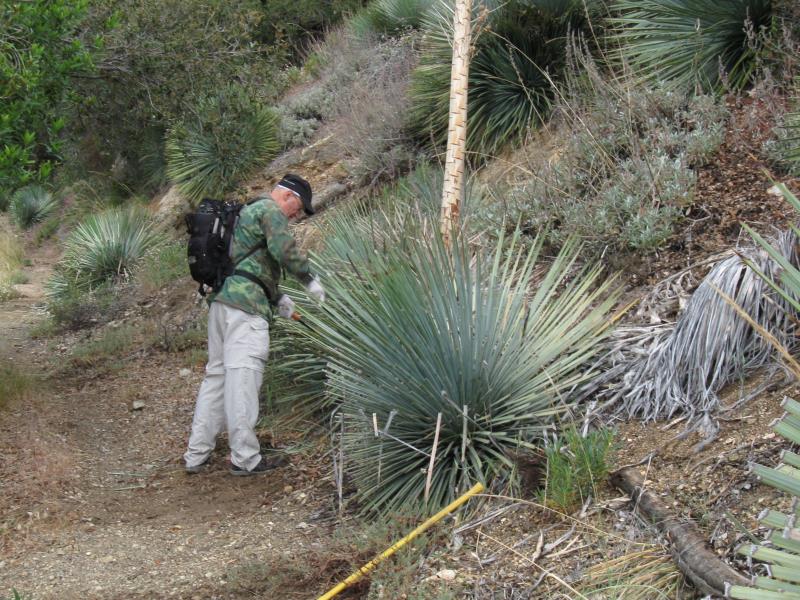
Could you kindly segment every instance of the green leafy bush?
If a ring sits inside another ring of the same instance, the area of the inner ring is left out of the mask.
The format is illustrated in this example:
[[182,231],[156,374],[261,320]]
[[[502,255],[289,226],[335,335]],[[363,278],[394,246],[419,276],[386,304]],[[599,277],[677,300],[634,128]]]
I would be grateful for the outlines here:
[[19,227],[23,229],[28,229],[35,224],[45,220],[58,206],[58,202],[49,191],[38,185],[33,184],[18,190],[13,194],[9,208],[11,216]]
[[[436,221],[427,221],[414,206],[405,208],[405,215],[356,219],[351,214],[330,223],[325,249],[318,259],[317,272],[337,274],[325,280],[330,293],[324,312],[309,310],[310,335],[328,362],[328,388],[344,420],[344,454],[364,511],[388,511],[419,502],[425,485],[425,472],[439,412],[443,418],[431,487],[430,506],[443,505],[475,482],[509,478],[514,466],[506,451],[533,444],[568,405],[567,391],[584,377],[577,368],[590,358],[609,324],[605,316],[615,297],[595,266],[573,272],[580,247],[571,241],[530,288],[531,279],[539,261],[540,243],[527,250],[501,240],[492,252],[476,254],[460,235],[450,251],[443,245]],[[386,435],[374,436],[372,414],[382,430],[393,416]]]
[[89,217],[74,230],[66,241],[64,255],[48,285],[46,292],[51,301],[56,303],[103,286],[109,283],[128,281],[147,254],[158,250],[165,240],[164,235],[156,226],[151,215],[143,208],[134,207],[111,209]]
[[4,99],[0,105],[0,199],[26,183],[45,181],[50,176],[53,165],[60,161],[61,145],[59,137],[70,113],[70,97],[75,90],[73,75],[89,71],[92,67],[90,52],[80,35],[80,27],[88,9],[88,0],[32,0],[28,2],[5,2],[0,5],[0,98]]
[[762,35],[770,27],[774,12],[771,0],[731,0],[721,3],[711,0],[675,0],[667,2],[659,0],[617,0],[613,5],[619,16],[613,19],[617,29],[614,36],[621,49],[622,56],[640,76],[654,82],[670,82],[688,91],[697,85],[707,90],[717,89],[724,83],[740,90],[752,81],[763,40]]
[[109,0],[94,3],[85,24],[85,31],[102,39],[102,51],[97,60],[97,78],[77,80],[82,101],[78,105],[80,120],[70,133],[75,142],[71,151],[77,170],[109,172],[114,168],[119,171],[117,179],[133,190],[153,189],[148,179],[157,170],[149,158],[155,158],[156,166],[163,154],[163,132],[195,109],[197,95],[222,89],[234,82],[253,92],[266,103],[275,102],[288,84],[284,55],[257,41],[259,28],[266,17],[260,0]]
[[547,464],[546,484],[540,495],[543,502],[564,512],[571,512],[582,504],[591,495],[596,498],[598,486],[604,482],[610,467],[610,455],[614,445],[614,433],[607,429],[591,431],[585,437],[573,426],[566,429],[561,436],[557,436],[545,449]]
[[[470,66],[468,104],[469,120],[467,147],[474,160],[482,161],[496,153],[503,145],[523,139],[531,126],[543,121],[549,113],[554,92],[553,81],[559,81],[566,64],[568,33],[585,27],[584,2],[577,0],[562,0],[544,3],[535,3],[518,0],[500,2],[486,0],[476,3],[474,11],[473,54]],[[419,66],[412,74],[410,128],[420,141],[440,148],[445,145],[448,128],[452,42],[452,12],[439,6],[426,20],[426,29]],[[599,3],[591,0],[586,6],[591,12]]]
[[362,6],[364,0],[329,0],[323,3],[316,0],[261,0],[262,17],[254,33],[254,39],[271,48],[272,52],[295,63],[302,59],[310,43],[348,15]]
[[204,97],[199,100],[196,113],[172,129],[169,133],[166,144],[167,174],[172,182],[178,184],[182,193],[191,200],[197,201],[206,196],[219,197],[229,191],[276,155],[278,150],[276,114],[250,99],[239,89],[229,88],[218,95]]

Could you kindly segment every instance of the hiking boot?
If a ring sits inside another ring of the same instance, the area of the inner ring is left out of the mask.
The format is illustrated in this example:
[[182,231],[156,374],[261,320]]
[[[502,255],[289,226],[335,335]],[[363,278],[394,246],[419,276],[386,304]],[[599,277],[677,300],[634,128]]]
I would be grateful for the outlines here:
[[194,466],[185,466],[185,472],[188,474],[198,474],[203,472],[209,468],[210,462],[210,456],[204,462]]
[[246,470],[232,464],[230,469],[230,473],[235,476],[248,476],[264,474],[274,469],[284,466],[288,463],[288,459],[282,455],[275,455],[268,458],[262,456],[260,462],[251,470]]

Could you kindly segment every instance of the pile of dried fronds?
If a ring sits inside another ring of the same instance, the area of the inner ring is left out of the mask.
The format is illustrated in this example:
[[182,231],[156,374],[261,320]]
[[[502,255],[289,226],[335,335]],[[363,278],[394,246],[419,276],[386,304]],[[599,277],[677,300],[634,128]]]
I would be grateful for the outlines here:
[[[755,323],[770,333],[786,348],[796,347],[796,312],[792,306],[745,263],[750,262],[769,277],[778,279],[781,268],[763,249],[747,248],[738,251],[716,264],[689,299],[676,323],[620,327],[608,343],[608,350],[595,366],[600,374],[583,391],[601,401],[604,407],[627,416],[651,420],[670,417],[677,413],[687,414],[690,418],[705,417],[720,406],[719,391],[727,384],[741,380],[753,370],[774,363],[775,349],[737,311],[723,295],[727,296],[747,313]],[[797,237],[793,231],[778,235],[774,245],[791,264],[798,265]]]

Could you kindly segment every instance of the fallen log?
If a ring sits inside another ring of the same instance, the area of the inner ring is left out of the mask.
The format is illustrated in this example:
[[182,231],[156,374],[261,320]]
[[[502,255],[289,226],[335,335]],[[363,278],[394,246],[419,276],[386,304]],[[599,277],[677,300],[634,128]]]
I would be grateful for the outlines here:
[[642,475],[634,468],[628,467],[614,472],[609,476],[612,484],[630,496],[636,508],[645,519],[653,524],[670,541],[670,550],[674,560],[681,571],[693,585],[703,593],[725,597],[725,582],[735,585],[750,586],[750,581],[722,560],[709,548],[693,523],[680,520],[664,502],[670,502],[669,498],[663,500],[644,488]]

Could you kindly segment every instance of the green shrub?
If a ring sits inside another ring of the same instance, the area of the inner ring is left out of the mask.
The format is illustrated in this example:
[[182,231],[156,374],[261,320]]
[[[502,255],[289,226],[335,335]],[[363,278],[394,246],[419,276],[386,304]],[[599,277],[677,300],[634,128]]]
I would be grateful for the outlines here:
[[99,323],[107,322],[121,315],[130,305],[132,301],[131,290],[125,285],[115,285],[110,282],[88,290],[80,286],[78,280],[54,275],[46,285],[46,307],[53,324],[44,327],[45,336],[49,331],[75,330],[97,325]]
[[695,169],[707,163],[723,141],[727,111],[723,104],[706,95],[691,96],[661,88],[651,88],[624,80],[609,81],[585,56],[582,66],[569,77],[559,102],[550,137],[558,142],[558,147],[542,146],[539,138],[530,143],[523,169],[535,177],[521,176],[511,185],[492,188],[495,198],[474,209],[473,227],[490,233],[513,228],[518,222],[526,233],[546,230],[549,241],[559,244],[572,235],[578,235],[592,252],[609,254],[655,250],[670,236],[691,201],[696,178]]
[[127,208],[110,209],[89,217],[74,230],[66,241],[64,255],[46,289],[47,296],[54,301],[76,296],[107,284],[128,281],[148,252],[156,252],[165,241],[164,235],[156,226],[151,215],[143,208],[134,206]]
[[46,219],[58,206],[58,202],[51,194],[41,186],[33,184],[17,190],[12,197],[9,208],[10,214],[18,226],[23,229],[28,229],[33,225]]
[[[569,402],[564,394],[584,376],[575,369],[591,357],[608,324],[604,316],[616,296],[605,297],[611,283],[601,281],[599,268],[587,268],[570,278],[580,248],[569,242],[540,279],[535,292],[528,287],[539,257],[540,243],[525,251],[513,243],[505,250],[502,239],[492,253],[476,254],[460,236],[447,251],[438,232],[438,221],[427,221],[413,205],[402,215],[356,219],[350,213],[330,222],[324,253],[319,256],[318,273],[337,273],[325,281],[330,293],[324,312],[309,310],[307,316],[314,332],[308,332],[328,362],[328,389],[345,421],[344,452],[363,510],[384,512],[421,502],[427,465],[438,412],[443,416],[429,505],[443,505],[475,482],[509,477],[513,464],[506,451],[533,444]],[[387,436],[374,436],[372,414],[382,429],[395,412]]]
[[[473,32],[474,50],[470,66],[468,103],[469,121],[467,148],[474,160],[482,161],[492,156],[505,144],[519,141],[527,135],[530,127],[543,121],[549,113],[554,92],[553,81],[559,81],[566,63],[568,33],[585,27],[584,2],[577,0],[561,0],[538,5],[520,0],[506,2],[484,1],[476,3],[473,20],[477,26]],[[438,9],[431,12],[427,21],[419,67],[412,73],[410,128],[422,143],[432,143],[441,149],[446,141],[448,128],[452,45],[452,11]],[[599,2],[590,1],[586,6],[592,12]]]
[[549,445],[545,449],[547,461],[547,472],[545,488],[540,493],[543,502],[564,512],[571,512],[582,504],[591,495],[596,498],[598,494],[598,486],[604,482],[610,467],[610,455],[614,446],[614,433],[609,430],[600,430],[590,431],[584,438],[573,425],[566,430]]
[[724,84],[740,89],[751,83],[757,64],[765,30],[769,29],[774,13],[771,0],[732,0],[721,3],[711,0],[675,0],[668,2],[657,0],[617,0],[613,6],[620,16],[613,19],[617,29],[614,36],[623,57],[640,76],[654,82],[670,82],[688,91],[697,85],[708,91],[718,89]]
[[195,202],[206,196],[218,197],[231,190],[277,154],[278,148],[276,114],[250,99],[239,89],[229,88],[218,95],[205,97],[199,100],[195,115],[170,130],[166,144],[167,174],[172,182],[178,184],[182,193]]
[[258,30],[265,18],[260,0],[110,0],[94,4],[84,25],[87,35],[100,36],[103,46],[102,65],[95,78],[77,80],[81,99],[78,106],[81,127],[70,132],[75,141],[74,158],[89,172],[107,172],[118,170],[117,179],[133,190],[152,191],[153,180],[158,180],[157,163],[161,161],[163,132],[196,108],[197,94],[223,89],[234,81],[252,91],[265,102],[274,102],[285,89],[288,77],[284,74],[285,58],[282,52],[272,53],[270,47],[257,42]]
[[316,0],[261,0],[261,9],[263,16],[254,34],[255,39],[271,48],[271,50],[295,63],[302,59],[310,43],[349,14],[362,6],[364,0],[329,0],[323,3]]
[[87,73],[92,67],[90,51],[81,34],[82,22],[88,11],[88,0],[34,0],[27,2],[3,2],[0,6],[0,99],[0,171],[0,205],[11,191],[29,183],[47,181],[54,165],[60,160],[60,136],[70,114],[70,97],[75,88],[74,75]]

